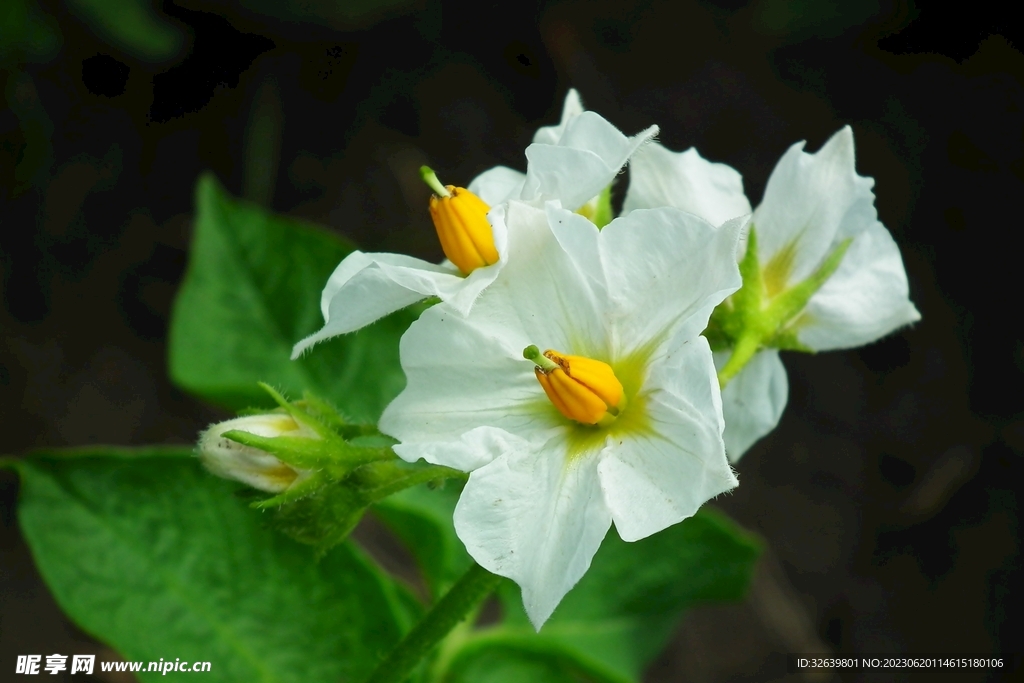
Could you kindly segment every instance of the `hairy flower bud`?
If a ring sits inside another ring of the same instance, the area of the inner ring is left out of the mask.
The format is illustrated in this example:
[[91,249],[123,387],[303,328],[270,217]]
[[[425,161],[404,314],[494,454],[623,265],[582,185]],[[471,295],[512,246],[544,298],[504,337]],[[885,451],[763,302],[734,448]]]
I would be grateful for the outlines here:
[[198,445],[199,457],[210,472],[224,478],[239,481],[261,490],[277,494],[309,475],[308,471],[297,469],[283,462],[269,452],[239,443],[223,436],[228,431],[241,431],[263,437],[289,436],[316,439],[322,438],[310,428],[297,422],[289,415],[282,413],[273,413],[242,417],[215,424],[202,433]]

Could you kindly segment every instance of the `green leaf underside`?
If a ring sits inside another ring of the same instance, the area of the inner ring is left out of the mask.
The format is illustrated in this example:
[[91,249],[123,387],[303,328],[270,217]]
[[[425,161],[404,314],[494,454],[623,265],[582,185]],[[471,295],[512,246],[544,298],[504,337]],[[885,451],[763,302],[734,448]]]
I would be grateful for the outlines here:
[[399,365],[398,341],[416,315],[408,311],[397,312],[360,331],[321,343],[297,361],[289,360],[293,344],[318,329],[324,324],[319,304],[322,290],[333,270],[353,248],[351,244],[317,226],[270,213],[257,206],[229,197],[211,175],[204,175],[197,184],[195,234],[188,270],[174,306],[170,336],[169,366],[172,379],[184,389],[214,403],[236,410],[250,406],[273,406],[272,400],[255,383],[262,380],[295,398],[307,390],[329,399],[353,420],[375,422],[386,405],[402,390],[405,381]]
[[[518,586],[506,580],[498,591],[505,619],[500,625],[457,636],[458,640],[445,646],[443,678],[426,679],[434,683],[503,683],[507,681],[596,681],[602,683],[625,683],[639,679],[644,669],[663,650],[684,610],[697,603],[740,599],[744,595],[760,549],[760,542],[719,513],[705,508],[692,518],[641,541],[627,544],[610,530],[587,573],[537,635],[525,615]],[[450,481],[444,490],[410,489],[375,506],[374,511],[402,539],[409,543],[429,584],[447,587],[470,562],[450,523],[460,488]]]
[[[236,494],[237,485],[209,476],[187,449],[160,448],[135,451],[97,447],[66,454],[40,453],[12,464],[22,477],[18,516],[40,571],[62,608],[80,627],[115,648],[127,660],[153,662],[163,658],[211,662],[211,671],[202,677],[209,682],[258,682],[360,681],[411,624],[409,595],[348,544],[337,547],[317,563],[314,551],[266,528],[265,520]],[[140,681],[191,680],[188,674],[141,673]]]

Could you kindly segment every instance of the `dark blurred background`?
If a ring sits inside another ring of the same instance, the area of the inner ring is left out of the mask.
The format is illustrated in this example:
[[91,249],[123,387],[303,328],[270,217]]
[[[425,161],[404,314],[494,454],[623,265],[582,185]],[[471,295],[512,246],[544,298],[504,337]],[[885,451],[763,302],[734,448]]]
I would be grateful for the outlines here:
[[[165,372],[167,317],[187,260],[194,180],[209,168],[237,195],[330,226],[371,251],[399,251],[440,260],[416,168],[429,162],[447,183],[462,184],[497,163],[525,170],[523,151],[536,127],[557,122],[566,89],[576,87],[587,105],[630,134],[657,122],[662,143],[676,151],[695,145],[705,157],[737,167],[756,206],[774,163],[789,145],[804,138],[813,151],[843,124],[854,126],[860,174],[875,177],[878,213],[901,247],[921,323],[865,348],[815,357],[784,354],[792,390],[781,426],[740,461],[740,489],[714,503],[767,540],[768,551],[745,603],[694,609],[648,681],[830,680],[787,673],[779,652],[1007,653],[1023,649],[1018,501],[1024,451],[1024,340],[1020,328],[1019,239],[1024,178],[1024,61],[1020,25],[994,3],[925,6],[897,0],[832,3],[792,0],[617,3],[608,1],[480,3],[421,0],[181,0],[152,7],[143,0],[5,0],[0,13],[0,72],[5,98],[0,114],[0,408],[6,453],[85,444],[189,443],[207,423],[227,416],[171,387]],[[17,653],[71,651],[90,640],[63,617],[38,575],[15,521],[16,477],[0,471],[0,657],[6,681]],[[851,674],[841,680],[934,680],[926,671]],[[1004,680],[998,673],[960,672],[956,681]]]

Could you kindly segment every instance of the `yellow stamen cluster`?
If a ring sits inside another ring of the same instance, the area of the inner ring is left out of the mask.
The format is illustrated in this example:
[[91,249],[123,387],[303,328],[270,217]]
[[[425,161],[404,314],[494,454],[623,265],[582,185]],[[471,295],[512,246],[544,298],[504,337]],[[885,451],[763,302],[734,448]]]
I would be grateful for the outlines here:
[[453,186],[442,186],[430,168],[422,167],[421,175],[434,192],[429,201],[429,210],[443,250],[447,258],[466,275],[478,268],[496,263],[500,259],[494,243],[492,229],[486,217],[490,207],[482,200],[467,189]]
[[613,422],[625,406],[625,398],[622,385],[608,364],[582,356],[566,355],[550,350],[540,353],[536,346],[530,346],[523,352],[525,357],[536,362],[535,375],[549,399],[564,416],[581,424],[605,426]]

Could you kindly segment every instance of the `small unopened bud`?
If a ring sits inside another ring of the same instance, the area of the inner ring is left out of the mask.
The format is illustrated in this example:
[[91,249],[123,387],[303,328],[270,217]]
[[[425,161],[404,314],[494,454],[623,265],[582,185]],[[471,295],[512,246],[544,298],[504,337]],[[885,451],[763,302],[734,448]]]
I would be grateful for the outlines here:
[[226,432],[238,430],[263,437],[289,436],[316,439],[321,438],[315,431],[297,422],[289,415],[282,413],[272,413],[242,417],[215,424],[201,434],[198,446],[199,457],[210,472],[220,477],[239,481],[261,490],[273,493],[279,493],[286,490],[294,483],[310,475],[308,471],[296,469],[266,451],[239,443],[223,436]]
[[549,399],[565,417],[583,424],[605,426],[611,424],[625,407],[626,401],[622,385],[609,365],[603,362],[582,356],[563,355],[550,349],[541,354],[538,347],[531,345],[524,350],[523,356],[536,364],[535,375]]
[[466,275],[478,268],[496,263],[499,257],[494,241],[492,228],[486,217],[490,208],[484,201],[465,188],[442,185],[430,168],[425,166],[421,168],[421,176],[434,192],[429,201],[429,210],[443,250],[447,258]]

